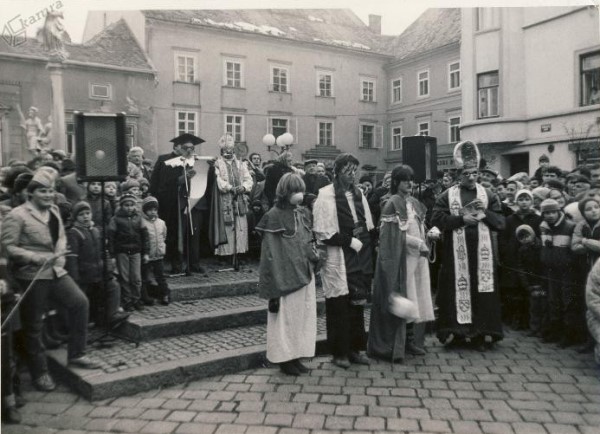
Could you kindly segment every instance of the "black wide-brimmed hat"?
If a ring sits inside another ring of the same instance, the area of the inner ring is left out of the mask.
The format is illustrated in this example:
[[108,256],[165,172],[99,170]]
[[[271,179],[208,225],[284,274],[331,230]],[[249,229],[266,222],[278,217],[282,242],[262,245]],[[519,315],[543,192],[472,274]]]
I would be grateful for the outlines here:
[[202,143],[206,141],[203,139],[192,134],[186,133],[185,133],[170,140],[174,145],[181,145],[185,143],[192,143],[194,146]]

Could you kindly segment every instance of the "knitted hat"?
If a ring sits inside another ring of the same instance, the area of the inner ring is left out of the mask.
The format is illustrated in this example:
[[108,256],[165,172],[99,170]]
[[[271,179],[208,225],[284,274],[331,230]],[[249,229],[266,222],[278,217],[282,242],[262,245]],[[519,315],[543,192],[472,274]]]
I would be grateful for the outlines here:
[[588,202],[593,201],[600,204],[596,198],[592,197],[588,197],[583,199],[578,202],[578,207],[581,214],[583,217],[585,206],[586,206]]
[[149,187],[149,181],[145,178],[141,178],[138,180],[140,188],[145,185]]
[[539,157],[539,160],[537,161],[541,162],[544,161],[549,162],[549,157],[547,155],[543,154]]
[[573,175],[572,175],[568,178],[574,183],[582,183],[591,184],[591,182],[586,176],[579,174],[575,174]]
[[140,184],[137,180],[130,178],[125,181],[126,182],[121,183],[120,187],[122,192],[125,192],[132,188],[136,187],[140,188]]
[[25,173],[20,173],[16,178],[13,183],[13,187],[12,188],[14,193],[18,193],[25,189],[33,178],[33,174],[29,172],[23,172]]
[[149,197],[144,198],[142,202],[142,211],[145,212],[149,208],[158,208],[158,201],[155,197],[151,196],[147,196]]
[[516,199],[520,198],[518,197],[524,194],[527,195],[533,202],[533,195],[530,190],[524,189],[520,189],[515,196],[515,200]]
[[517,239],[522,239],[526,234],[535,237],[535,233],[531,226],[524,224],[519,226],[518,226],[515,232]]
[[543,213],[549,211],[560,211],[560,206],[558,202],[556,200],[552,199],[544,199],[540,205],[540,211]]
[[543,200],[549,197],[550,189],[546,187],[540,186],[541,187],[537,187],[532,190],[532,195],[537,198]]
[[91,207],[89,203],[86,201],[80,201],[75,204],[72,209],[72,217],[75,218],[77,217],[79,213],[85,210],[87,210],[91,211]]
[[122,195],[119,200],[120,205],[122,205],[127,201],[131,201],[135,203],[137,202],[137,199],[135,195],[128,193],[126,193]]

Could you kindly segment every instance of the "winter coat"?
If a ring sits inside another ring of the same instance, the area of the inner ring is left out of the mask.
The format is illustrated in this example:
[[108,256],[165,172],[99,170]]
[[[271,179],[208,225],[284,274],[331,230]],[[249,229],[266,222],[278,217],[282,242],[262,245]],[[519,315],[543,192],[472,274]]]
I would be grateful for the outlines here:
[[[24,280],[33,280],[41,265],[37,263],[39,258],[48,258],[58,253],[65,253],[67,242],[63,224],[60,215],[58,207],[53,205],[48,209],[57,223],[57,240],[54,244],[49,224],[39,218],[34,207],[29,201],[12,210],[3,221],[0,242],[4,251],[13,266],[13,274],[18,278]],[[54,263],[52,267],[45,268],[37,278],[46,280],[58,278],[68,274],[64,268],[65,262],[65,256],[60,256]]]
[[161,260],[165,256],[166,248],[167,227],[164,221],[158,217],[152,220],[142,213],[142,222],[148,233],[149,251],[149,257],[150,261]]
[[[575,227],[572,239],[571,246],[572,249],[576,254],[587,255],[587,270],[591,269],[593,265],[600,256],[600,221],[596,222],[593,227],[585,220],[578,222]],[[582,244],[583,238],[588,239],[589,243],[587,247]]]
[[71,253],[67,258],[66,263],[66,269],[70,276],[79,284],[96,283],[103,281],[103,263],[102,250],[103,250],[101,233],[94,225],[87,227],[75,222],[75,225],[67,231],[67,236],[68,246]]
[[541,264],[546,273],[554,273],[559,272],[566,277],[571,275],[574,271],[575,258],[571,249],[571,242],[575,224],[568,220],[562,212],[560,217],[556,224],[551,226],[545,221],[540,224],[541,238],[542,245],[540,259]]
[[600,343],[600,260],[597,260],[591,270],[588,276],[586,288],[587,322],[588,328],[596,343]]
[[130,215],[121,208],[116,211],[115,215],[111,220],[108,227],[108,236],[109,252],[113,255],[120,253],[135,254],[137,253],[148,254],[150,249],[148,231],[143,225],[141,216],[136,212]]

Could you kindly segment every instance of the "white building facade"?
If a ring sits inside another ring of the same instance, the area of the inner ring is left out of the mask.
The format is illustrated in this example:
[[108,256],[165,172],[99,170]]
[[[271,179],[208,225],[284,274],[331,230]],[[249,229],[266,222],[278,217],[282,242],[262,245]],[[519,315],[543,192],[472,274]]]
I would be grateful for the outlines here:
[[461,138],[479,143],[484,159],[504,176],[521,171],[532,173],[538,166],[538,159],[543,154],[549,155],[551,164],[567,170],[583,162],[591,162],[600,160],[600,99],[598,92],[600,85],[600,30],[598,8],[577,7],[508,8],[463,8],[462,13],[461,74],[462,82],[462,113]]

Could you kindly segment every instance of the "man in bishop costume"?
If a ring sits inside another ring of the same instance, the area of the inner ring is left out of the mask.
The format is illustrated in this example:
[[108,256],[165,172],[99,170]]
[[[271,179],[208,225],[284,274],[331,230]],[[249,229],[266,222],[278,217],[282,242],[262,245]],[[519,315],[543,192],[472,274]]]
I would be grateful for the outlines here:
[[503,230],[505,225],[504,218],[501,213],[501,205],[497,196],[477,183],[480,155],[477,147],[473,142],[466,141],[457,144],[454,150],[455,167],[460,171],[459,182],[438,196],[433,210],[432,225],[438,227],[443,233],[443,254],[441,260],[442,266],[436,303],[439,309],[437,336],[440,341],[446,345],[456,341],[469,341],[480,350],[488,349],[495,342],[503,338],[499,289],[497,283],[495,251],[492,232]]

